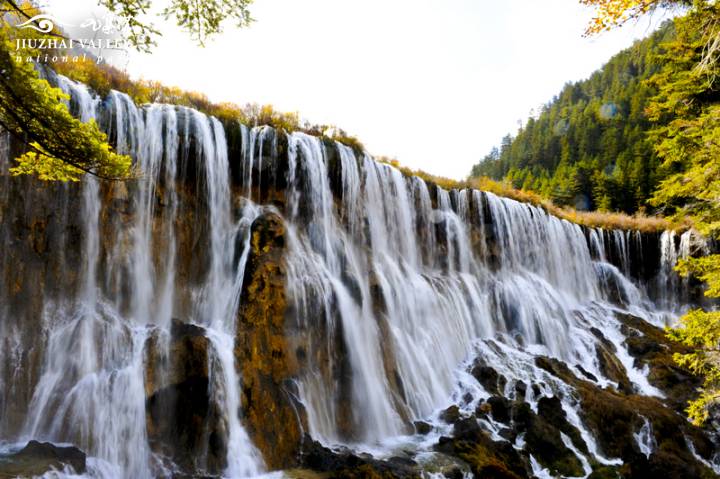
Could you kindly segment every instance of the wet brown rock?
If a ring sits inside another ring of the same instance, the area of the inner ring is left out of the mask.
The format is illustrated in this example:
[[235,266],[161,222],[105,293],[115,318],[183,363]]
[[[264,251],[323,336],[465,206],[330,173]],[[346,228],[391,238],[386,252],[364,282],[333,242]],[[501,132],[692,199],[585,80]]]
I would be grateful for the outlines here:
[[527,390],[527,385],[522,381],[517,381],[515,384],[514,388],[515,398],[517,400],[524,401]]
[[153,336],[146,346],[146,374],[145,378],[146,400],[146,418],[149,442],[154,450],[171,459],[184,470],[191,471],[199,468],[211,472],[221,472],[225,465],[226,445],[224,441],[222,413],[220,406],[212,402],[208,394],[209,386],[209,355],[210,343],[203,328],[173,319],[169,341],[166,345],[161,337]]
[[575,366],[578,371],[584,376],[591,381],[596,382],[598,381],[598,378],[594,375],[583,368],[580,364],[576,364]]
[[492,410],[492,409],[491,405],[487,402],[480,402],[477,406],[475,412],[476,416],[481,417],[485,417],[491,414]]
[[510,420],[510,402],[506,398],[498,396],[493,396],[488,399],[487,402],[490,406],[492,418],[496,421],[503,423],[508,423]]
[[668,396],[666,400],[677,412],[683,412],[686,407],[688,401],[696,396],[697,388],[701,386],[701,380],[676,364],[672,354],[688,352],[688,348],[678,343],[670,341],[663,330],[631,315],[618,313],[617,317],[623,323],[622,332],[627,337],[626,344],[629,352],[636,360],[638,367],[648,366],[649,370],[648,381]]
[[459,420],[453,425],[453,438],[457,440],[461,440],[473,442],[477,442],[483,433],[475,417],[471,417]]
[[335,451],[323,446],[306,435],[303,442],[301,461],[302,466],[313,471],[327,473],[327,478],[348,479],[420,479],[421,476],[416,463],[408,458],[394,457],[386,461],[377,460],[366,454],[358,455],[346,450]]
[[591,332],[597,337],[600,342],[596,346],[596,354],[600,367],[600,369],[604,376],[618,384],[618,390],[626,394],[630,394],[634,393],[632,384],[629,379],[626,371],[621,362],[617,359],[615,346],[605,338],[601,331],[595,328],[591,328]]
[[549,423],[568,436],[571,440],[574,446],[582,452],[587,454],[587,447],[578,430],[568,422],[565,411],[564,411],[560,400],[557,396],[549,397],[545,396],[538,400],[538,416]]
[[[607,457],[617,457],[623,459],[624,465],[618,469],[622,477],[631,478],[677,477],[690,478],[716,477],[712,471],[694,457],[687,446],[686,437],[692,441],[700,455],[708,459],[713,451],[710,440],[706,432],[690,424],[685,416],[675,411],[656,398],[636,395],[627,395],[611,390],[599,388],[593,384],[575,377],[563,363],[551,358],[540,357],[536,359],[536,365],[569,383],[576,389],[581,405],[581,417],[596,439],[601,452]],[[643,425],[645,419],[649,420],[658,448],[647,458],[640,451],[634,435]]]
[[247,261],[241,303],[239,311],[235,355],[242,378],[242,394],[244,421],[255,445],[261,452],[269,469],[275,469],[291,467],[297,465],[302,438],[304,411],[297,401],[293,380],[298,371],[298,349],[290,344],[285,327],[287,305],[285,287],[286,276],[283,257],[285,245],[285,228],[281,218],[274,214],[263,214],[252,225],[251,251]]
[[208,378],[208,352],[209,342],[202,327],[184,323],[178,319],[173,318],[171,328],[170,341],[166,346],[157,334],[153,334],[146,345],[145,354],[147,366],[145,370],[145,384],[146,396],[150,397],[168,385],[181,383],[189,378]]
[[540,464],[549,469],[553,475],[571,476],[575,477],[582,476],[584,471],[582,465],[577,457],[563,442],[560,435],[561,431],[545,418],[534,413],[527,403],[516,404],[513,410],[513,422],[518,433],[525,433],[526,449],[537,459]]
[[450,424],[457,422],[460,418],[460,411],[457,405],[453,405],[444,410],[440,415],[440,419]]
[[425,422],[421,421],[414,421],[414,426],[416,433],[420,434],[425,435],[431,432],[433,427],[429,424]]
[[482,478],[511,479],[518,479],[530,477],[529,472],[530,468],[527,460],[514,449],[510,442],[504,441],[493,441],[487,433],[479,428],[474,418],[468,418],[459,421],[454,429],[455,438],[441,437],[435,448],[438,451],[458,457],[467,463],[475,477]]
[[497,373],[495,369],[489,366],[481,364],[475,364],[471,370],[471,373],[484,388],[488,393],[495,395],[500,395],[507,381],[505,377]]

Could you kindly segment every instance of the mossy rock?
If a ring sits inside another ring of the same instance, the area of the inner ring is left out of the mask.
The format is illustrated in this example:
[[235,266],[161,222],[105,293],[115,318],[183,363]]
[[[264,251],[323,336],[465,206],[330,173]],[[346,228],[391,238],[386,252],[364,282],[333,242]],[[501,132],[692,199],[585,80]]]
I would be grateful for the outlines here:
[[509,442],[492,442],[488,436],[477,442],[459,442],[454,445],[455,451],[458,457],[468,463],[475,477],[482,478],[509,479],[521,479],[529,477],[524,466],[524,462]]
[[649,370],[648,381],[667,395],[666,401],[678,412],[684,412],[688,402],[696,396],[697,388],[701,386],[701,379],[676,364],[673,358],[674,353],[686,353],[690,350],[682,344],[669,340],[665,332],[661,329],[644,321],[640,318],[627,314],[616,313],[617,318],[622,322],[622,332],[627,337],[625,343],[631,356],[633,356],[640,367],[647,366]]
[[238,312],[235,352],[236,360],[241,370],[244,421],[253,442],[262,454],[267,466],[272,469],[283,469],[297,466],[302,438],[302,430],[306,428],[305,412],[295,398],[294,381],[298,369],[296,352],[289,343],[285,325],[287,307],[285,286],[286,278],[284,258],[285,244],[285,227],[281,218],[275,214],[269,213],[259,216],[252,225],[251,238],[251,250],[247,260],[243,285],[241,305]]
[[457,405],[452,405],[440,413],[440,419],[444,421],[449,424],[453,424],[459,420],[461,416],[460,411]]
[[487,399],[487,403],[490,407],[490,412],[493,419],[498,422],[506,424],[510,422],[511,416],[511,405],[509,400],[503,397],[499,396],[493,396]]
[[601,373],[607,378],[618,384],[617,390],[626,394],[632,394],[634,391],[632,384],[627,376],[627,372],[622,364],[617,357],[615,346],[603,335],[601,331],[596,328],[591,328],[591,332],[600,341],[596,346],[596,355],[600,368]]
[[467,463],[475,477],[489,477],[507,479],[528,478],[530,468],[527,460],[517,452],[509,441],[493,441],[486,431],[480,429],[476,417],[471,417],[460,420],[454,424],[453,438],[441,437],[435,448],[436,451],[455,456]]
[[418,467],[412,460],[396,458],[388,460],[377,460],[367,454],[357,455],[348,450],[335,451],[324,446],[307,435],[304,436],[300,460],[302,467],[327,475],[323,477],[342,479],[421,479],[421,474]]
[[483,387],[487,392],[493,395],[501,395],[507,382],[506,378],[498,373],[495,369],[489,366],[476,362],[471,369],[470,372]]
[[582,464],[578,458],[563,442],[558,428],[548,420],[534,413],[528,403],[517,403],[513,409],[513,422],[518,433],[525,433],[525,450],[534,456],[537,461],[554,475],[571,476],[575,477],[582,476],[584,472]]
[[574,446],[584,454],[588,453],[587,445],[582,438],[580,432],[568,422],[565,411],[562,408],[561,400],[557,396],[549,397],[541,397],[538,403],[538,416],[554,426],[560,431],[570,438]]
[[588,479],[623,479],[624,476],[622,475],[617,467],[611,466],[597,466],[588,477]]
[[[656,398],[636,395],[624,395],[616,391],[598,388],[595,384],[576,378],[564,364],[552,358],[538,357],[535,364],[568,383],[576,389],[581,405],[581,418],[594,436],[603,455],[622,459],[624,463],[618,470],[623,478],[646,478],[669,477],[697,478],[716,477],[710,469],[695,458],[686,445],[686,437],[693,441],[699,454],[707,458],[713,454],[712,442],[704,431],[690,424],[685,417]],[[640,451],[634,436],[646,419],[650,422],[654,437],[658,446],[648,459]]]

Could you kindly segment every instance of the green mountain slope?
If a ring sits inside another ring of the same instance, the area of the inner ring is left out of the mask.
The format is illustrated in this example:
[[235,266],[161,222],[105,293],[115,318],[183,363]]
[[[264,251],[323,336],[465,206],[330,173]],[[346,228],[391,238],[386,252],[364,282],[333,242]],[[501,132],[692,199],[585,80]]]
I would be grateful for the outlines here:
[[567,84],[558,96],[544,106],[535,118],[530,118],[514,137],[507,135],[502,141],[500,148],[495,148],[479,163],[472,168],[471,177],[487,176],[497,180],[504,179],[510,181],[514,187],[535,191],[552,199],[555,203],[584,209],[618,210],[632,213],[645,205],[659,181],[658,167],[659,161],[646,134],[651,125],[645,111],[650,100],[658,92],[646,81],[661,69],[664,61],[660,57],[662,45],[674,37],[674,24],[669,21],[647,38],[614,56],[604,67],[583,81]]

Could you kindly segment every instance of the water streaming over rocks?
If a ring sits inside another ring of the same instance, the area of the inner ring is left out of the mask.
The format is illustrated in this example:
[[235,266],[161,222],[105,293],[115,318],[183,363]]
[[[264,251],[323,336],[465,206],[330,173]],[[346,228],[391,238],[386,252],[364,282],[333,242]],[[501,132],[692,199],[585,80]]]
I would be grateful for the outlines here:
[[[70,109],[83,120],[96,119],[120,152],[133,156],[139,178],[106,184],[89,177],[77,185],[46,184],[7,176],[7,164],[18,146],[3,135],[1,144],[0,241],[6,254],[0,260],[3,288],[0,292],[0,438],[10,451],[30,439],[73,444],[88,454],[86,474],[92,477],[168,477],[186,475],[253,477],[270,470],[301,466],[340,474],[371,469],[402,477],[470,477],[505,467],[509,477],[587,476],[593,471],[633,466],[636,455],[652,465],[662,448],[680,448],[676,456],[698,470],[714,466],[713,447],[706,432],[690,427],[678,413],[695,384],[662,360],[668,355],[660,329],[698,298],[697,288],[671,270],[679,258],[707,252],[708,246],[694,232],[653,234],[585,228],[557,218],[536,207],[475,190],[445,191],[338,143],[304,134],[226,124],[191,109],[160,104],[137,107],[127,95],[114,91],[102,100],[82,85],[59,76],[53,80],[71,96]],[[627,423],[627,443],[617,447],[607,438],[602,409],[614,403],[615,420]],[[663,438],[671,424],[681,430],[679,440]]]

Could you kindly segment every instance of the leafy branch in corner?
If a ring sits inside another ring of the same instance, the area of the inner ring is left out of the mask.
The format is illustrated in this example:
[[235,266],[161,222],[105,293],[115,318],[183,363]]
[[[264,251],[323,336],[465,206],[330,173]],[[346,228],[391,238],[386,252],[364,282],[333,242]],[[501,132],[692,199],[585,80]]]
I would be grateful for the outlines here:
[[[166,20],[172,19],[200,45],[204,46],[209,38],[222,32],[223,22],[227,19],[234,20],[238,28],[246,27],[253,21],[249,10],[252,0],[172,0],[169,6],[163,9],[160,15]],[[156,43],[155,37],[162,35],[148,19],[152,4],[151,0],[99,0],[100,4],[127,21],[128,31],[127,40],[138,50],[148,52]]]
[[84,123],[71,115],[67,103],[69,99],[60,89],[54,88],[38,74],[33,63],[24,61],[24,55],[34,53],[28,50],[17,52],[13,51],[10,26],[6,24],[0,28],[0,126],[27,146],[26,152],[16,160],[18,164],[10,170],[12,174],[31,174],[45,180],[77,181],[86,172],[105,179],[115,179],[126,178],[130,173],[131,161],[129,157],[115,153],[107,142],[107,138],[94,121]]
[[[33,64],[24,60],[41,52],[26,47],[13,51],[12,37],[15,32],[12,26],[30,19],[41,12],[28,0],[19,3],[15,0],[0,0],[0,13],[4,22],[0,26],[0,126],[25,145],[26,152],[16,160],[17,164],[10,170],[13,175],[33,175],[44,180],[78,181],[85,172],[106,179],[121,179],[131,176],[131,158],[114,152],[107,139],[94,120],[84,123],[72,116],[68,107],[69,98],[40,77]],[[172,19],[202,46],[211,36],[221,33],[224,19],[234,19],[238,27],[244,27],[253,22],[248,9],[253,0],[173,0],[161,13],[165,20]],[[161,32],[147,19],[151,14],[152,1],[148,0],[98,0],[99,4],[125,20],[127,41],[139,51],[150,52]],[[44,34],[24,29],[22,34],[38,37],[63,37],[62,32],[54,31]]]

